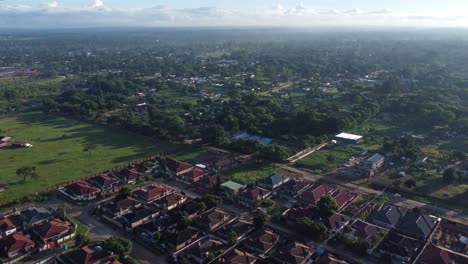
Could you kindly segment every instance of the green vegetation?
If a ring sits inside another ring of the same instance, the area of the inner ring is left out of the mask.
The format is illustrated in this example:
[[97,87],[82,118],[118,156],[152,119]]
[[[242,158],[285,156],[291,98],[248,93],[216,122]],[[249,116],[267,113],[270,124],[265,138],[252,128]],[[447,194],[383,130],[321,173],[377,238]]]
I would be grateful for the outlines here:
[[[54,115],[35,112],[6,118],[0,119],[0,134],[7,135],[19,141],[26,141],[32,144],[33,148],[6,148],[0,149],[1,156],[0,165],[2,169],[1,182],[10,184],[10,188],[0,194],[0,200],[18,199],[23,196],[37,192],[57,184],[79,178],[90,174],[99,172],[130,161],[170,150],[172,145],[155,141],[149,138],[116,129],[94,125]],[[35,171],[40,177],[28,177],[28,181],[23,181],[23,177],[18,177],[15,172],[23,166],[36,167]]]
[[77,235],[79,235],[86,236],[89,230],[89,228],[78,220],[68,215],[67,216],[67,220],[68,220],[73,223],[77,225],[76,231]]
[[282,169],[272,164],[260,164],[258,165],[249,165],[239,168],[230,171],[226,173],[226,176],[233,180],[239,181],[246,184],[252,183],[271,174],[278,172]]

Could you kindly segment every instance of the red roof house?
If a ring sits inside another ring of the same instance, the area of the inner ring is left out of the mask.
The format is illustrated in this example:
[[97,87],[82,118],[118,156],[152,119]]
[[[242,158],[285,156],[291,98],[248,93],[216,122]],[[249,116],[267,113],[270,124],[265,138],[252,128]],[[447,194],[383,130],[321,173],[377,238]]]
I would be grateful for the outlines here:
[[319,184],[321,185],[314,186],[308,189],[301,193],[300,198],[301,203],[306,204],[317,204],[320,199],[327,194],[329,194],[336,190],[335,189],[329,185],[323,184]]
[[69,195],[73,196],[72,198],[76,200],[91,200],[96,198],[100,191],[98,188],[94,187],[83,181],[79,181],[77,182],[72,184],[65,187],[66,190]]
[[0,244],[1,254],[5,257],[12,259],[16,258],[32,250],[35,244],[31,239],[27,237],[22,233],[16,233],[6,237],[0,240]]
[[189,183],[196,183],[200,181],[203,177],[209,173],[209,172],[203,169],[195,167],[196,168],[191,169],[184,173],[179,175],[177,178],[177,180]]
[[143,187],[135,191],[133,194],[135,197],[147,202],[150,201],[161,198],[170,194],[174,192],[174,190],[173,189],[163,185],[153,184],[151,184]]
[[166,159],[166,163],[169,170],[175,174],[175,176],[178,176],[187,172],[193,168],[193,167],[195,167],[188,163],[182,162],[172,159]]
[[420,259],[418,263],[421,264],[463,264],[468,263],[468,256],[444,249],[431,244],[431,245],[427,246]]
[[349,192],[340,190],[333,193],[332,196],[336,201],[338,205],[338,210],[341,210],[354,200],[357,196],[356,194]]
[[117,173],[117,177],[125,184],[132,184],[136,182],[138,178],[145,176],[143,175],[145,174],[138,171],[135,169],[125,169],[123,170],[122,170]]
[[54,242],[65,236],[68,232],[71,225],[69,222],[56,218],[48,222],[41,224],[43,225],[36,226],[33,230],[33,232],[39,236],[44,244],[51,243],[49,242]]
[[17,228],[12,222],[11,220],[6,217],[4,217],[4,218],[0,220],[0,238],[10,235],[15,232],[16,232]]

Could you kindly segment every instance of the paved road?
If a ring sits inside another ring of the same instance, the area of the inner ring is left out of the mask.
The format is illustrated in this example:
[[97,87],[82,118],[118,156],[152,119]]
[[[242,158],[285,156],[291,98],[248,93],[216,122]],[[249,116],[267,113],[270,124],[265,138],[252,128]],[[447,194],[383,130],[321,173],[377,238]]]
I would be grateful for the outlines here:
[[[463,224],[468,225],[468,216],[458,212],[444,208],[440,207],[436,207],[425,203],[413,200],[402,197],[396,197],[389,193],[384,194],[394,202],[397,205],[411,208],[416,207],[426,209],[437,213],[443,215],[443,217],[449,220]],[[357,191],[361,193],[376,194],[381,193],[379,191],[361,186],[351,183],[347,183],[337,179],[332,176],[326,176],[326,177],[308,172],[283,164],[279,163],[275,165],[283,169],[300,175],[304,178],[313,181],[321,180],[327,182],[338,185]]]

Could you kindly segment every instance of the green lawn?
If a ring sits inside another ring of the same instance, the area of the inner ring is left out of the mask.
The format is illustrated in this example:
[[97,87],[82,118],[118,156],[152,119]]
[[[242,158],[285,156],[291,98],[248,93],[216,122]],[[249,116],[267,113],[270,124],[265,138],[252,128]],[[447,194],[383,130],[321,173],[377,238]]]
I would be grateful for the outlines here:
[[67,216],[68,220],[77,225],[76,232],[77,234],[86,235],[88,234],[89,228],[78,220],[70,216]]
[[310,155],[299,161],[294,166],[311,171],[315,173],[324,174],[328,174],[334,169],[338,167],[343,163],[347,162],[351,157],[360,153],[365,150],[375,151],[379,145],[369,144],[360,144],[356,145],[348,144],[340,144],[338,145],[330,145]]
[[281,168],[271,164],[258,164],[246,166],[227,172],[226,176],[233,180],[240,181],[246,184],[252,183],[273,173],[281,172]]
[[[10,188],[0,194],[0,201],[15,199],[30,194],[37,192],[51,186],[90,174],[96,173],[133,160],[162,152],[169,153],[176,149],[175,145],[155,141],[149,138],[130,133],[114,128],[108,128],[54,115],[33,112],[14,117],[0,119],[0,134],[9,136],[19,141],[26,141],[33,144],[33,148],[15,149],[0,149],[0,182],[9,184]],[[40,177],[36,179],[28,179],[24,183],[22,178],[18,177],[15,172],[20,166],[35,166]]]

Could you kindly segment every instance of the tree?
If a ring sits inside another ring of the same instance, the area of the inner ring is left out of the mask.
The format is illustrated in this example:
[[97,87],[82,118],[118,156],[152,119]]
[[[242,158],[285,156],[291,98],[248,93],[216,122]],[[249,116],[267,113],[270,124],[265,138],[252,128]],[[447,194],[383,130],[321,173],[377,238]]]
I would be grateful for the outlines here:
[[111,237],[104,241],[105,246],[111,250],[113,252],[117,254],[121,257],[123,257],[131,253],[132,249],[132,242],[129,240],[118,237]]
[[89,237],[85,235],[81,234],[77,234],[75,237],[75,244],[79,246],[89,243]]
[[185,211],[180,211],[176,213],[177,228],[180,230],[182,230],[188,227],[190,223],[190,220],[187,212]]
[[219,206],[222,202],[222,198],[216,195],[208,194],[207,194],[202,197],[202,200],[208,208],[211,208]]
[[338,208],[338,204],[337,204],[335,199],[329,195],[326,195],[322,197],[318,203],[317,206],[319,210],[319,214],[323,217],[329,216],[333,214],[333,212],[337,210]]
[[299,218],[296,222],[296,224],[298,228],[301,232],[309,237],[314,240],[316,240],[320,238],[324,233],[326,229],[326,228],[323,223],[319,222],[315,222],[310,219],[311,218],[305,217],[301,217],[303,218]]
[[466,154],[464,152],[460,151],[456,151],[452,153],[452,157],[456,159],[456,160],[460,160],[460,161],[465,159],[466,158]]
[[408,180],[404,182],[404,184],[407,188],[411,188],[415,187],[417,183],[416,182],[414,179],[408,179]]
[[237,233],[233,230],[232,229],[228,232],[227,236],[227,240],[231,245],[235,245],[237,242],[237,237],[238,237]]
[[27,181],[26,180],[28,176],[30,179],[39,177],[38,173],[36,171],[36,167],[32,166],[25,166],[18,168],[16,171],[16,175],[22,177],[23,177],[23,181]]
[[231,143],[231,141],[229,135],[225,130],[223,126],[217,125],[213,125],[215,126],[211,126],[206,129],[205,130],[202,136],[203,140],[208,143],[212,144],[216,146],[225,146]]
[[452,168],[447,168],[443,173],[443,181],[447,183],[451,183],[455,182],[456,178],[456,170]]
[[125,186],[121,188],[115,198],[117,202],[125,199],[131,195],[132,191],[131,187]]
[[262,211],[258,210],[257,210],[254,215],[253,222],[256,229],[260,229],[264,227],[267,221],[267,217]]

